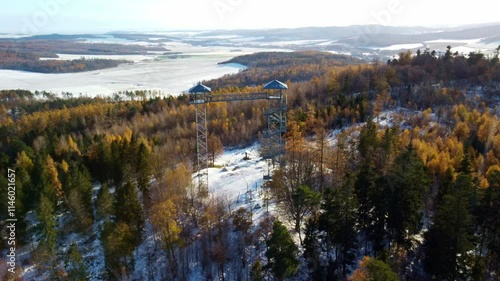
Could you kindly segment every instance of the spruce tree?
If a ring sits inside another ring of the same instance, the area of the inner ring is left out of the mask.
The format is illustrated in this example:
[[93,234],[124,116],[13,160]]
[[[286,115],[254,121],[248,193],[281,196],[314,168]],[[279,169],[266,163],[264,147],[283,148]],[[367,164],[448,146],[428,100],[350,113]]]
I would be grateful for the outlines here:
[[306,186],[299,186],[293,193],[291,197],[292,203],[292,214],[290,214],[295,224],[295,231],[300,232],[300,227],[305,216],[314,213],[316,208],[320,203],[321,197],[319,193],[313,191],[310,187]]
[[359,267],[352,273],[354,274],[347,279],[350,281],[399,281],[397,274],[393,272],[389,265],[382,261],[377,259],[365,256],[359,263]]
[[76,223],[80,226],[81,229],[87,229],[93,222],[92,188],[92,184],[90,174],[86,168],[77,164],[72,163],[67,173],[64,188],[64,199],[74,218]]
[[144,221],[143,211],[140,203],[138,199],[136,187],[129,181],[123,187],[117,188],[115,202],[115,209],[116,221],[126,223],[130,230],[134,234],[134,238],[133,240],[136,246],[140,242],[141,238]]
[[56,241],[57,235],[55,215],[55,208],[53,202],[46,196],[43,193],[40,198],[39,205],[37,209],[37,217],[40,223],[39,227],[43,238],[41,245],[50,253],[54,253],[56,249]]
[[316,220],[309,218],[305,225],[305,237],[303,242],[304,252],[304,258],[306,259],[308,267],[311,270],[310,275],[311,280],[323,280],[323,269],[320,265],[320,252],[319,237],[318,224]]
[[250,273],[250,275],[251,281],[262,281],[264,276],[263,275],[263,269],[260,260],[257,260],[252,266]]
[[113,223],[108,221],[104,225],[100,238],[103,245],[105,256],[106,266],[111,275],[120,280],[118,277],[126,273],[126,268],[133,268],[133,261],[131,256],[136,244],[136,239],[134,234],[127,224],[123,222]]
[[74,243],[72,243],[67,253],[65,264],[66,270],[68,274],[68,280],[83,281],[88,280],[86,272],[86,266],[81,253],[78,248],[78,246]]
[[354,177],[347,175],[343,185],[337,189],[327,190],[325,195],[325,199],[322,206],[323,211],[319,220],[319,229],[326,232],[326,236],[324,240],[328,242],[327,247],[331,247],[336,249],[336,261],[340,265],[338,276],[346,276],[348,272],[348,267],[354,263],[357,243],[356,210],[357,204],[354,192]]
[[269,264],[267,266],[272,272],[276,279],[281,280],[295,275],[298,270],[299,264],[299,260],[297,259],[298,249],[285,226],[280,221],[276,220],[273,225],[272,233],[270,238],[267,242],[268,250],[266,251],[266,255],[269,260]]
[[377,134],[377,125],[371,119],[366,122],[366,124],[361,131],[360,134],[358,146],[358,150],[365,163],[369,163],[369,162],[374,160],[376,150],[379,145],[379,140]]
[[137,184],[139,189],[145,196],[145,197],[149,196],[149,183],[153,174],[152,171],[149,157],[151,153],[149,149],[144,142],[141,142],[138,147],[137,152],[136,166],[137,180]]
[[467,156],[462,163],[456,180],[448,193],[443,196],[442,202],[438,207],[434,219],[434,223],[425,236],[425,248],[426,252],[425,265],[428,273],[440,279],[457,280],[462,280],[467,278],[467,274],[471,272],[467,268],[468,252],[474,248],[473,240],[475,228],[472,213],[472,207],[475,189],[470,171],[470,163]]
[[120,186],[123,184],[125,177],[125,166],[126,160],[124,154],[126,147],[125,141],[120,142],[115,139],[111,144],[111,153],[112,177],[114,186]]
[[368,244],[372,243],[373,255],[384,248],[384,240],[386,236],[386,231],[385,227],[386,223],[388,203],[389,199],[388,188],[385,177],[377,175],[374,167],[366,163],[361,166],[354,183],[354,191],[356,196],[356,200],[358,204],[357,213],[357,218],[359,229],[364,235],[364,240],[365,254],[368,254]]
[[[486,256],[490,269],[493,268],[500,268],[500,209],[500,170],[495,170],[493,171],[488,171],[487,176],[489,187],[484,191],[484,195],[482,198],[478,212],[478,224],[480,228],[480,238],[478,247],[481,254]],[[492,274],[491,269],[488,274]]]
[[113,203],[113,195],[110,193],[109,188],[107,184],[102,184],[102,185],[97,195],[97,198],[95,203],[96,207],[96,217],[100,219],[106,219],[110,217],[114,212]]
[[411,145],[396,158],[393,168],[389,172],[387,177],[390,191],[390,200],[388,216],[388,225],[392,238],[400,245],[410,246],[409,236],[416,234],[421,231],[422,223],[422,206],[423,194],[428,188],[430,181],[422,162]]

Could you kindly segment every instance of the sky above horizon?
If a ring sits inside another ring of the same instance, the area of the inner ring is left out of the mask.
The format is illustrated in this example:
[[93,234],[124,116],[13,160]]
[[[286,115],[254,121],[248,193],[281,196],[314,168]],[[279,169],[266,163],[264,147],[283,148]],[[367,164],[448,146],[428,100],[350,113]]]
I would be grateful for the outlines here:
[[43,34],[58,32],[65,33],[80,32],[136,31],[190,30],[280,28],[291,28],[307,26],[339,26],[371,24],[398,26],[448,26],[500,22],[498,14],[500,2],[488,0],[478,0],[464,4],[457,2],[426,0],[352,0],[335,3],[322,0],[294,1],[276,0],[181,0],[177,1],[163,0],[8,0],[2,0],[0,7],[0,33]]

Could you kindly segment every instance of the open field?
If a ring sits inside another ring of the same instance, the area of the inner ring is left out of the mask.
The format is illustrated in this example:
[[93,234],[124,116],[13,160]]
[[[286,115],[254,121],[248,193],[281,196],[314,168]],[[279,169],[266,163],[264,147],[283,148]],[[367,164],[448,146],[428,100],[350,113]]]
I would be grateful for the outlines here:
[[[108,95],[118,91],[135,90],[159,90],[166,94],[178,94],[186,90],[198,81],[206,79],[213,79],[227,74],[236,73],[245,66],[235,64],[227,65],[218,65],[219,62],[229,59],[240,53],[224,52],[213,53],[209,52],[202,53],[198,52],[174,59],[165,59],[155,60],[156,56],[131,56],[135,63],[122,65],[116,68],[88,72],[60,74],[46,74],[7,70],[0,70],[0,89],[25,89],[33,91],[48,91],[56,93],[70,92],[76,95],[80,94],[89,96]],[[67,54],[61,59],[70,58]],[[127,56],[120,56],[120,58],[127,58]]]

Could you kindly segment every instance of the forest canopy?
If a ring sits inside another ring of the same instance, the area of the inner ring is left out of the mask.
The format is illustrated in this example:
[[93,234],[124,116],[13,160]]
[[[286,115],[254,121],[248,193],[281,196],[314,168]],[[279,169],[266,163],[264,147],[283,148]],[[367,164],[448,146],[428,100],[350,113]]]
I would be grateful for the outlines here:
[[[285,165],[277,165],[271,180],[260,188],[276,209],[255,224],[251,209],[232,210],[228,199],[211,197],[192,182],[196,159],[196,137],[195,108],[186,96],[160,97],[153,91],[120,92],[109,98],[75,98],[68,94],[63,98],[50,93],[15,90],[0,91],[0,183],[6,189],[6,167],[15,167],[17,182],[16,209],[24,232],[19,234],[23,245],[31,245],[34,235],[38,243],[25,263],[53,279],[77,276],[108,278],[141,272],[134,263],[136,259],[148,259],[147,270],[161,273],[166,280],[182,280],[190,275],[192,264],[206,277],[233,280],[237,278],[314,280],[497,280],[500,266],[500,120],[499,116],[500,66],[498,60],[474,52],[466,56],[449,52],[440,57],[427,50],[415,53],[405,52],[385,63],[359,64],[329,64],[325,53],[303,60],[303,54],[262,54],[261,68],[256,66],[235,75],[207,82],[218,92],[260,91],[273,73],[282,73],[289,88],[286,92],[288,101]],[[244,147],[257,141],[265,126],[264,113],[267,101],[214,104],[207,106],[208,124],[214,159],[222,148]],[[102,245],[105,263],[103,272],[88,272],[91,256],[85,248],[95,243]],[[149,243],[146,232],[157,237],[149,253],[137,250]],[[74,234],[84,238],[80,245],[67,246],[67,237]],[[283,68],[274,68],[277,56],[283,60]],[[7,219],[2,211],[0,220]],[[36,220],[36,228],[29,227]]]

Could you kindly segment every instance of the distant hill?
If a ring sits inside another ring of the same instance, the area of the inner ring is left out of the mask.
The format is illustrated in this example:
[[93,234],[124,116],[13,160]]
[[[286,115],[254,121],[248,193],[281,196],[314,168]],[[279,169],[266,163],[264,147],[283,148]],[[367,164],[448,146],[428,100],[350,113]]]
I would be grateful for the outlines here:
[[334,53],[350,55],[363,59],[374,60],[386,60],[409,48],[414,51],[427,48],[438,52],[445,51],[448,44],[460,53],[468,53],[472,51],[480,51],[488,55],[496,55],[496,49],[500,44],[500,22],[491,24],[473,25],[440,28],[418,27],[401,27],[374,25],[360,25],[340,27],[313,27],[249,30],[221,30],[209,31],[189,37],[183,39],[188,43],[207,46],[213,45],[224,46],[282,48],[294,50],[307,50],[328,51]]
[[[500,23],[492,23],[438,28],[417,26],[403,27],[396,26],[364,25],[319,27],[284,28],[245,30],[241,29],[171,32],[146,33],[117,31],[101,34],[79,34],[65,35],[59,34],[39,35],[17,39],[0,39],[0,44],[6,40],[15,40],[16,45],[44,40],[49,41],[54,40],[56,45],[60,45],[58,53],[80,54],[81,51],[68,50],[66,42],[84,38],[122,39],[132,42],[147,42],[152,45],[165,44],[169,42],[178,42],[207,47],[216,46],[228,47],[232,49],[259,48],[300,51],[307,50],[323,51],[351,56],[366,60],[380,60],[384,61],[398,55],[401,51],[422,49],[435,50],[438,54],[444,52],[448,45],[456,49],[452,51],[467,54],[473,51],[479,51],[490,56],[496,54],[496,49],[500,44]],[[111,40],[105,45],[100,45],[97,51],[90,52],[96,54],[130,54],[143,53],[145,50],[130,50],[132,47],[121,44],[110,45],[116,41]],[[154,49],[149,46],[147,51],[160,51],[164,48]],[[41,50],[31,50],[36,53]]]
[[[373,39],[376,44],[382,46],[389,44],[401,44],[406,43],[442,39],[469,39],[494,37],[500,35],[500,23],[480,26],[467,26],[448,28],[406,27],[401,27],[374,25],[358,25],[342,27],[314,27],[270,29],[252,30],[220,30],[212,31],[202,34],[206,36],[237,35],[245,37],[259,37],[258,41],[295,40],[340,40],[340,42],[350,43],[357,42],[357,37],[367,36]],[[387,39],[391,40],[388,43]]]
[[299,52],[260,52],[254,54],[239,56],[220,64],[231,63],[237,63],[245,65],[249,67],[273,67],[280,66],[280,67],[293,65],[312,64],[319,64],[338,65],[357,64],[362,63],[362,61],[345,55],[339,55],[326,52],[312,51],[303,51]]
[[207,85],[214,88],[221,88],[228,86],[244,87],[250,85],[260,85],[272,79],[295,82],[308,81],[314,77],[318,77],[327,72],[331,67],[365,63],[363,61],[350,56],[334,54],[328,52],[310,51],[298,51],[296,52],[262,52],[246,55],[236,57],[223,63],[237,63],[246,65],[248,68],[234,75],[227,75],[221,78],[205,82]]
[[[366,34],[370,39],[371,46],[378,46],[382,47],[390,45],[398,44],[417,43],[435,40],[467,40],[473,39],[490,40],[494,38],[499,38],[500,34],[500,25],[496,25],[483,27],[466,28],[448,31],[437,31],[425,33],[404,34],[388,33],[382,32],[378,33],[374,36],[370,33]],[[365,40],[358,40],[362,35],[358,35],[353,37],[340,40],[341,43],[354,44],[361,42],[365,42]]]
[[352,25],[354,26],[336,27],[314,27],[292,28],[269,29],[253,30],[218,30],[209,32],[203,35],[212,36],[225,35],[230,34],[239,35],[247,37],[256,37],[263,36],[262,41],[285,40],[312,40],[323,39],[336,40],[351,37],[366,31],[378,30],[379,33],[390,34],[413,34],[434,32],[438,32],[440,30],[434,28],[418,27],[402,27],[384,26]]
[[24,39],[22,40],[65,40],[84,39],[99,38],[99,36],[91,34],[72,34],[68,35],[60,34],[49,34],[47,35],[36,35],[22,38]]

